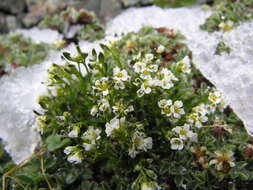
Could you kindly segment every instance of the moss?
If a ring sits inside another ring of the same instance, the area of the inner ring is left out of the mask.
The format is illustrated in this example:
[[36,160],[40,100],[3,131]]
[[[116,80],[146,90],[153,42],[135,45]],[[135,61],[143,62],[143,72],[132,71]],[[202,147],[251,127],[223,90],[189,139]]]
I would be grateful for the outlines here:
[[21,66],[27,67],[36,64],[41,63],[46,57],[48,53],[48,47],[47,45],[42,43],[40,44],[32,42],[30,38],[26,38],[20,34],[10,34],[7,36],[1,36],[0,39],[1,40],[0,45],[0,67],[2,67],[4,73],[6,67],[10,67],[15,68]]
[[217,0],[214,5],[212,9],[213,9],[213,14],[208,18],[206,20],[204,24],[200,26],[201,29],[206,30],[209,32],[220,31],[218,30],[223,30],[225,31],[230,30],[234,27],[239,25],[243,22],[249,20],[253,18],[253,1],[251,0],[223,0],[221,1]]

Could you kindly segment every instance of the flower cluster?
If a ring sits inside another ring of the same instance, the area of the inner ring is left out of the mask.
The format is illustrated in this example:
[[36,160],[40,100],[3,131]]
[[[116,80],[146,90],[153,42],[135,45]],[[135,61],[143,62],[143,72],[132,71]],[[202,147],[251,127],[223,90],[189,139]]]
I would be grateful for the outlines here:
[[[52,133],[57,135],[57,143],[61,139],[67,142],[57,144],[56,149],[64,148],[65,157],[70,162],[94,169],[94,177],[105,183],[112,189],[153,189],[166,188],[167,179],[162,176],[173,176],[179,165],[191,170],[191,175],[195,175],[192,165],[193,160],[197,169],[212,169],[214,164],[217,171],[228,171],[225,165],[229,164],[229,168],[233,168],[234,157],[229,154],[220,155],[217,150],[226,150],[224,138],[230,138],[234,135],[224,121],[230,113],[224,114],[224,96],[208,83],[193,65],[191,59],[191,52],[183,43],[179,42],[182,37],[178,32],[171,33],[172,30],[161,28],[157,29],[146,27],[139,32],[128,34],[109,46],[101,45],[102,52],[93,51],[91,56],[87,62],[87,55],[77,48],[78,54],[77,63],[79,67],[69,64],[61,66],[56,66],[49,72],[53,79],[53,84],[57,89],[57,93],[52,93],[48,96],[41,99],[40,104],[47,111],[39,117],[40,129],[45,136]],[[212,126],[216,126],[227,132],[224,137],[214,135]],[[85,68],[87,74],[83,75],[79,68]],[[65,55],[65,59],[73,61],[73,58]],[[231,118],[228,125],[232,124],[233,118]],[[113,174],[112,178],[107,180],[108,176]]]
[[183,102],[178,100],[173,103],[172,100],[169,100],[163,99],[158,102],[158,105],[161,109],[161,113],[169,117],[180,118],[181,116],[181,115],[185,114],[183,107]]

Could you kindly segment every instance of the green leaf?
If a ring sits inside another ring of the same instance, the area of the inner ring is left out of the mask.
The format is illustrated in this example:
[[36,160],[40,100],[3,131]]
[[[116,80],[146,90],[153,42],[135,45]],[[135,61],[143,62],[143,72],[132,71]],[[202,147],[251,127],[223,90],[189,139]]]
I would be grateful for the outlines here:
[[46,139],[46,144],[49,151],[52,152],[56,150],[69,144],[70,142],[70,140],[68,139],[63,139],[63,141],[59,135],[52,135],[50,136]]
[[26,175],[20,175],[22,174],[14,176],[17,177],[22,183],[27,184],[32,184],[33,183],[33,179],[30,177]]

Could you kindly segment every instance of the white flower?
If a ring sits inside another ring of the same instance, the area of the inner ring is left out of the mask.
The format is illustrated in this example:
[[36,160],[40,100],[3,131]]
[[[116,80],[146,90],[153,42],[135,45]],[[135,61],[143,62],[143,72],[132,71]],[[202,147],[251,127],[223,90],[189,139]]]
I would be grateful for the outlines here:
[[114,87],[116,90],[120,90],[125,89],[125,83],[124,85],[123,81],[117,80],[119,81],[115,81],[114,86]]
[[178,69],[183,72],[186,73],[190,73],[191,71],[190,67],[191,69],[190,60],[188,56],[185,56],[182,60],[176,63]]
[[142,139],[142,140],[137,148],[140,150],[142,150],[146,152],[148,149],[152,149],[153,143],[153,142],[151,137],[149,137]]
[[173,87],[174,85],[172,81],[168,78],[164,78],[164,79],[159,81],[158,85],[162,88],[167,90]]
[[72,130],[68,133],[68,135],[70,138],[74,138],[78,137],[80,131],[79,127],[75,126],[74,126]]
[[163,79],[174,81],[178,81],[178,80],[172,72],[166,68],[163,68],[159,73],[161,76],[162,74]]
[[83,158],[82,154],[79,152],[74,152],[74,153],[69,155],[67,159],[70,163],[78,164],[82,162]]
[[158,101],[158,106],[162,109],[161,113],[169,117],[170,116],[172,116],[176,118],[180,118],[181,116],[181,115],[185,114],[183,107],[183,102],[178,100],[176,101],[172,104],[172,101],[170,100],[163,100],[165,99]]
[[134,158],[139,152],[140,151],[145,151],[145,152],[150,149],[152,149],[153,143],[152,138],[150,137],[146,137],[145,133],[137,131],[133,134],[132,141],[132,146],[130,150],[129,149],[129,154],[131,158]]
[[83,148],[84,146],[85,151],[89,151],[95,148],[96,145],[94,144],[87,143],[83,143]]
[[98,112],[98,106],[93,106],[90,112],[90,113],[92,116],[96,116],[96,115]]
[[218,104],[221,103],[222,99],[223,99],[222,94],[221,92],[216,91],[214,92],[210,92],[208,98],[210,102],[214,104]]
[[110,105],[108,100],[105,98],[104,98],[98,101],[99,108],[99,111],[103,112],[109,109],[110,109]]
[[206,107],[209,113],[214,113],[216,111],[217,105],[215,104],[210,103],[212,104],[207,104]]
[[205,115],[208,114],[209,111],[208,110],[206,105],[205,104],[201,104],[197,106],[196,106],[191,110],[194,110],[192,111],[201,115]]
[[124,112],[126,114],[134,111],[134,107],[131,105],[127,107]]
[[166,108],[172,105],[172,100],[168,99],[170,100],[163,99],[159,101],[158,104],[159,108]]
[[183,125],[185,126],[178,126],[172,129],[172,131],[176,132],[179,136],[180,139],[185,140],[188,138],[192,138],[193,134],[194,133],[190,130],[190,126],[187,124]]
[[181,101],[177,101],[179,100],[175,101],[174,103],[170,108],[171,114],[176,118],[180,118],[181,116],[181,115],[185,114],[183,107],[183,102]]
[[141,190],[160,190],[161,188],[156,182],[150,181],[152,182],[145,182],[141,184]]
[[193,124],[198,128],[199,128],[203,126],[202,123],[204,123],[208,121],[208,117],[204,116],[206,115],[201,115],[198,113],[192,113],[188,116],[187,121],[192,124]]
[[144,95],[145,94],[150,94],[152,90],[152,88],[154,84],[154,80],[152,79],[148,79],[146,80],[142,83],[141,87],[137,92],[137,96],[140,97]]
[[83,138],[84,140],[88,140],[92,143],[94,144],[97,140],[98,140],[102,137],[100,135],[101,131],[100,129],[96,129],[92,126],[89,126],[87,131],[83,134]]
[[132,105],[128,106],[127,106],[122,103],[122,100],[120,100],[120,101],[116,103],[116,105],[112,107],[113,111],[113,113],[122,113],[126,114],[131,112],[134,111],[134,107]]
[[89,126],[88,130],[84,133],[82,138],[85,142],[83,144],[84,149],[87,151],[89,151],[95,148],[96,147],[96,143],[101,137],[100,135],[101,131],[100,129],[96,129],[92,126]]
[[133,146],[129,149],[129,153],[128,154],[131,158],[135,158],[136,156],[136,155],[140,152],[136,150],[134,146]]
[[158,80],[157,85],[158,86],[159,86],[164,89],[169,89],[173,87],[174,86],[173,81],[178,81],[178,80],[172,72],[166,68],[163,68],[162,70],[158,72],[158,76],[160,76],[160,80]]
[[127,81],[129,78],[128,74],[126,70],[120,70],[120,69],[119,67],[115,67],[113,70],[113,79],[117,81]]
[[154,55],[150,53],[149,53],[147,54],[146,54],[144,59],[146,63],[147,62],[151,62],[154,58]]
[[99,80],[96,80],[95,82],[95,86],[93,86],[93,89],[98,90],[100,92],[102,92],[102,95],[105,96],[109,94],[109,81],[108,77],[103,77]]
[[105,131],[107,135],[108,136],[114,135],[113,134],[114,132],[122,126],[125,121],[125,117],[123,117],[119,119],[116,117],[115,117],[108,123],[106,123],[106,127]]
[[68,146],[64,149],[64,153],[67,155],[68,155],[74,151],[76,150],[76,146]]
[[192,142],[196,142],[194,143],[198,142],[198,134],[193,132],[192,131],[192,136],[190,137],[190,141]]
[[174,150],[182,150],[184,146],[183,141],[179,138],[172,138],[170,141],[171,145],[171,149]]
[[143,72],[146,67],[146,63],[142,62],[138,62],[133,65],[134,70],[136,73],[140,73]]
[[163,53],[165,51],[165,47],[163,45],[159,45],[156,51],[158,53]]
[[158,65],[154,64],[150,65],[147,65],[143,70],[141,73],[140,77],[143,79],[150,79],[151,78],[150,74],[154,72],[157,72],[158,68]]
[[156,64],[151,64],[146,67],[148,68],[150,72],[157,72],[158,70],[158,65]]
[[234,23],[233,21],[229,20],[225,22],[221,22],[218,26],[219,28],[225,31],[229,31],[229,30],[233,29]]

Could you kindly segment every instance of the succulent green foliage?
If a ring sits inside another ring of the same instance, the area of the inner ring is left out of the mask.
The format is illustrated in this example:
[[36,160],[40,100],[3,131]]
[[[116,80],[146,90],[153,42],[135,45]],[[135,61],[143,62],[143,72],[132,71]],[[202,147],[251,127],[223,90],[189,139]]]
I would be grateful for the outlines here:
[[78,25],[82,25],[81,29],[78,30],[73,38],[75,38],[78,40],[87,40],[92,41],[96,40],[101,39],[104,37],[104,29],[103,27],[94,13],[88,11],[83,9],[79,10],[75,10],[74,8],[70,8],[68,9],[63,11],[59,13],[56,13],[52,15],[47,15],[39,24],[39,28],[50,28],[58,31],[61,33],[66,34],[69,30],[71,26]]
[[132,2],[127,0],[123,2],[125,6],[125,7],[134,6],[138,6],[155,5],[161,7],[176,7],[191,6],[197,3],[197,0],[154,0],[144,1],[146,0],[133,1],[136,3],[132,4]]
[[162,7],[178,7],[189,6],[193,5],[198,1],[194,0],[154,0],[154,5],[156,5]]
[[36,64],[41,63],[42,60],[44,60],[48,53],[48,47],[46,44],[40,43],[40,44],[32,42],[30,38],[26,38],[20,34],[12,34],[12,33],[7,36],[1,36],[0,39],[0,66],[4,67],[11,64],[12,67],[25,66],[25,67]]
[[[190,189],[203,190],[218,189],[222,190],[239,189],[248,189],[253,183],[253,146],[241,122],[229,107],[222,106],[222,97],[194,66],[191,60],[191,52],[181,40],[185,38],[179,33],[167,28],[158,28],[144,27],[139,32],[127,34],[120,40],[107,45],[101,44],[102,52],[93,50],[91,59],[77,47],[78,55],[74,57],[66,51],[63,55],[67,61],[65,65],[53,65],[49,72],[49,95],[40,97],[39,102],[45,112],[37,117],[39,124],[38,129],[42,131],[43,147],[46,151],[42,158],[36,158],[14,173],[13,176],[24,175],[22,183],[26,189],[48,188],[48,183],[55,189],[125,190],[130,189],[136,190],[153,189]],[[9,184],[21,188],[14,180],[9,180]]]
[[231,48],[227,45],[226,46],[225,42],[222,41],[217,44],[215,55],[216,54],[218,54],[219,55],[224,52],[228,54],[232,53],[231,52]]
[[214,2],[213,10],[213,14],[208,18],[207,19],[204,24],[200,26],[202,30],[207,30],[208,32],[212,32],[222,30],[226,31],[231,30],[234,26],[238,26],[241,22],[246,21],[253,18],[253,1],[251,0],[218,0]]

